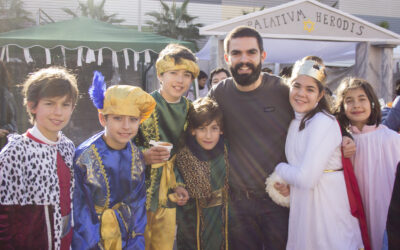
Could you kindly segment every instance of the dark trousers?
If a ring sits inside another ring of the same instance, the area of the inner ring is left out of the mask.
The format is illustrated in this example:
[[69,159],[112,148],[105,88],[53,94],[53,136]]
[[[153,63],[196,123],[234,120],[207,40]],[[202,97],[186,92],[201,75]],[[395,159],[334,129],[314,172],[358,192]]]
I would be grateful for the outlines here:
[[288,232],[288,227],[289,209],[280,206],[274,203],[269,197],[259,198],[252,198],[242,197],[244,198],[234,199],[230,201],[229,239],[229,250],[284,250],[286,247]]

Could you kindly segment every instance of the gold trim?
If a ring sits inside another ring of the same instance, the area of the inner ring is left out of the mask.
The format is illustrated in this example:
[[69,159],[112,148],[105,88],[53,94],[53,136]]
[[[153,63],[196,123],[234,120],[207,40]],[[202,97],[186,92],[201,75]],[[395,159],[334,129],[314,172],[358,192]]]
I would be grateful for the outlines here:
[[200,203],[201,208],[208,208],[222,205],[224,201],[224,196],[223,191],[224,193],[224,188],[222,188],[211,192],[211,193],[210,197],[197,199],[195,200],[199,200],[199,205]]
[[187,119],[189,111],[190,106],[191,104],[187,98],[185,96],[184,99],[186,102],[186,117],[183,130],[185,132],[187,129],[188,123],[188,119]]
[[137,153],[135,145],[130,141],[129,140],[129,145],[130,143],[132,153],[131,154],[132,161],[131,166],[131,176],[132,180],[136,180],[141,177],[140,176],[144,169],[142,162],[140,159],[139,154]]
[[129,229],[127,224],[125,220],[123,215],[122,214],[117,208],[116,211],[119,215],[125,227],[127,233],[128,231],[129,233]]
[[97,160],[98,160],[101,174],[103,175],[104,181],[106,185],[107,193],[106,200],[105,204],[103,208],[104,210],[108,208],[109,206],[110,193],[110,189],[108,179],[105,170],[102,160],[97,151],[97,149],[93,143],[91,146],[91,150],[92,149],[95,155]]
[[343,168],[339,169],[332,169],[324,170],[324,173],[330,173],[334,172],[343,171]]
[[224,158],[226,167],[225,180],[225,188],[224,186],[225,196],[225,249],[227,250],[229,249],[228,231],[228,222],[229,218],[228,213],[228,205],[229,199],[228,195],[229,191],[229,174],[230,166],[228,156],[228,150],[226,145],[224,145]]
[[200,211],[199,202],[197,198],[196,201],[196,211],[197,217],[196,215],[197,220],[196,231],[197,245],[197,249],[200,250],[201,250],[200,245],[200,240],[201,242],[200,235]]
[[[109,185],[107,174],[106,174],[103,162],[97,151],[97,149],[93,143],[91,147],[96,158],[99,163],[101,175],[102,173],[107,190],[107,194],[106,201],[104,207],[99,206],[95,205],[94,207],[97,214],[99,214],[99,219],[101,216],[101,214],[103,214],[105,210],[109,209],[110,190]],[[131,179],[135,181],[135,170],[136,162],[142,163],[136,159],[138,155],[132,142],[129,142],[131,147],[131,175],[132,173]],[[119,209],[124,203],[120,202],[116,204],[111,208],[111,209],[119,214],[126,230],[128,232],[129,232],[129,228],[122,214],[119,210]],[[139,170],[138,173],[142,173],[140,172],[144,170],[142,166],[137,166]],[[133,230],[132,235],[136,235],[136,234]],[[130,210],[129,206],[128,207]]]
[[[150,147],[149,143],[150,139],[155,139],[153,140],[159,141],[160,140],[159,136],[158,121],[158,116],[157,107],[145,123],[146,125],[149,124],[143,130],[143,134],[145,138],[145,147]],[[152,168],[150,171],[150,185],[148,189],[147,187],[146,194],[147,195],[146,202],[146,210],[150,210],[151,206],[152,198],[153,193],[154,195],[155,184],[157,177],[157,170],[156,170]],[[154,135],[153,134],[154,138],[150,135],[149,130],[153,131]]]

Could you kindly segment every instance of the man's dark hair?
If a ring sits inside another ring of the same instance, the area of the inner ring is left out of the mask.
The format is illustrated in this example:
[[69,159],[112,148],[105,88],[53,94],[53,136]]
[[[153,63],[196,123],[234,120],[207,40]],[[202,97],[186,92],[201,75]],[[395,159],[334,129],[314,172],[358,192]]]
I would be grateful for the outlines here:
[[263,45],[263,40],[261,36],[258,31],[253,28],[246,26],[238,26],[229,33],[226,37],[224,41],[224,50],[227,55],[229,51],[229,49],[230,41],[235,38],[248,37],[254,37],[257,41],[260,52],[264,52]]

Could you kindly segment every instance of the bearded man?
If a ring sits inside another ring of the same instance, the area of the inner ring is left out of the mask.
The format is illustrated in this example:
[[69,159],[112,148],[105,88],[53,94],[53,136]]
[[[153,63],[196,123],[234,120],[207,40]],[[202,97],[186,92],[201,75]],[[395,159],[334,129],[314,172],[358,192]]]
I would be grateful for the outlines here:
[[284,150],[286,135],[290,122],[293,117],[293,111],[289,103],[289,90],[279,77],[261,72],[262,64],[266,57],[261,36],[257,31],[249,27],[240,26],[234,29],[226,37],[224,43],[225,54],[224,56],[232,74],[232,78],[226,79],[211,90],[209,95],[217,101],[223,111],[224,119],[224,133],[230,145],[229,157],[230,165],[229,175],[231,216],[229,222],[229,249],[270,250],[285,249],[287,238],[289,210],[274,203],[265,192],[265,181],[279,162],[285,161],[285,154]]

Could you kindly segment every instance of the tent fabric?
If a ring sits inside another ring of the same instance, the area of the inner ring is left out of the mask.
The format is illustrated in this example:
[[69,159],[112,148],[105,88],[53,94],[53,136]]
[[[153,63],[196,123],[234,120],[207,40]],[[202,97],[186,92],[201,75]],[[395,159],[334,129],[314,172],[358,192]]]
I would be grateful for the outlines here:
[[94,50],[98,50],[102,48],[108,48],[114,51],[121,51],[125,49],[129,49],[138,52],[142,52],[146,50],[151,50],[158,53],[169,43],[179,43],[193,50],[194,46],[192,42],[181,41],[174,39],[147,32],[141,32],[127,27],[110,24],[84,17],[80,17],[69,20],[44,25],[36,26],[29,28],[0,33],[0,46],[15,45],[22,48],[30,48],[36,46],[51,49],[60,46],[70,49],[76,49],[80,47],[86,47]]
[[[263,38],[263,44],[264,48],[267,53],[267,57],[264,63],[270,63],[291,64],[304,57],[310,55],[320,56],[327,64],[336,65],[346,65],[346,66],[354,64],[355,56],[355,50],[356,42],[337,42],[321,41],[301,40],[279,39],[273,39]],[[210,38],[202,49],[195,55],[201,60],[211,61],[211,57],[212,43]]]

